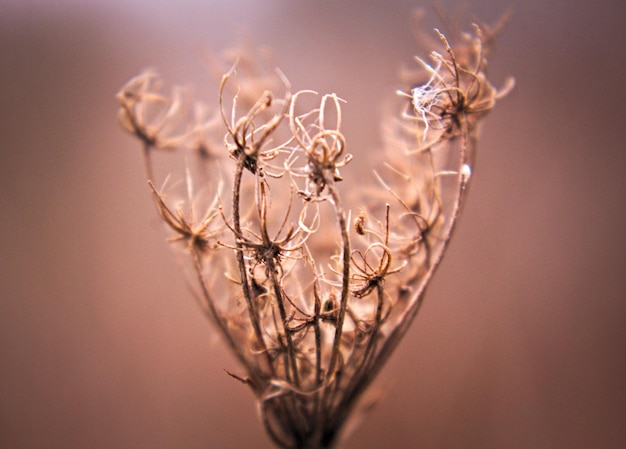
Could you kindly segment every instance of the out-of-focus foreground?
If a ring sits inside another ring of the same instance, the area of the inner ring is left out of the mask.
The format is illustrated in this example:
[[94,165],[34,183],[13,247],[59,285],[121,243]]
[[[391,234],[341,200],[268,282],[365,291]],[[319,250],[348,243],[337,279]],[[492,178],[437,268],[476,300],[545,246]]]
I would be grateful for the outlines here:
[[[344,128],[350,153],[377,146],[381,102],[396,89],[398,65],[409,62],[416,49],[408,16],[415,1],[233,2],[91,2],[72,0],[51,3],[0,0],[0,231],[0,448],[204,448],[271,447],[257,418],[251,393],[223,372],[239,368],[212,331],[189,292],[167,246],[143,177],[140,150],[116,125],[114,94],[127,79],[147,66],[156,66],[167,80],[188,82],[200,96],[211,99],[216,87],[203,85],[205,57],[238,42],[242,35],[274,49],[277,62],[296,87],[336,93],[348,101],[344,108]],[[626,335],[624,170],[626,160],[623,118],[626,34],[620,21],[626,11],[622,1],[583,2],[511,1],[514,13],[490,62],[496,84],[510,74],[517,78],[517,89],[487,118],[469,198],[457,234],[411,331],[379,379],[381,399],[349,438],[344,448],[518,448],[618,448],[626,446],[626,359],[623,348]],[[501,1],[475,0],[470,11],[488,23],[503,13]],[[433,13],[423,25],[440,26]],[[359,173],[349,166],[343,177]]]

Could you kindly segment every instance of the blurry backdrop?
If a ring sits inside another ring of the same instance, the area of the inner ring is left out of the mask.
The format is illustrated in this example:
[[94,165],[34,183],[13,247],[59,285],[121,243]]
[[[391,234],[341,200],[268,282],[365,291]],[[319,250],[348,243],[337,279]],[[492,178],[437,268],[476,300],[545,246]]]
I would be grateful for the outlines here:
[[[175,1],[0,0],[0,448],[89,448],[212,449],[269,448],[248,389],[226,375],[224,369],[238,371],[234,360],[219,344],[186,287],[164,239],[143,176],[139,145],[117,127],[115,94],[125,81],[145,67],[156,66],[168,81],[194,85],[200,96],[211,98],[202,58],[238,42],[243,36],[274,49],[277,61],[295,87],[336,93],[348,101],[345,111],[347,137],[353,153],[376,147],[380,102],[395,89],[397,68],[417,51],[408,19],[416,1],[179,0]],[[487,22],[497,19],[510,5],[515,13],[492,58],[491,72],[498,86],[509,73],[517,78],[517,88],[486,121],[472,190],[457,234],[418,319],[378,382],[381,399],[347,440],[344,449],[417,448],[608,448],[626,448],[626,247],[625,243],[626,103],[626,4],[621,0],[469,0],[469,11]],[[434,13],[423,25],[440,26]],[[456,3],[448,0],[443,6],[454,10]]]

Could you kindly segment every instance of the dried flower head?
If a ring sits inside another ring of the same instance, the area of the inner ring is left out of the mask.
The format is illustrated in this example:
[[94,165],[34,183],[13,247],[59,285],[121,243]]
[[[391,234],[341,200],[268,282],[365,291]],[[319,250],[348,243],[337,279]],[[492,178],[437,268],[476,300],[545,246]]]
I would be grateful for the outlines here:
[[[263,422],[272,440],[281,448],[332,448],[360,398],[394,350],[420,308],[424,294],[450,240],[470,178],[478,123],[508,88],[498,92],[485,77],[486,33],[477,26],[452,46],[443,34],[436,30],[440,49],[433,49],[430,63],[418,57],[419,70],[410,76],[399,97],[398,113],[386,122],[386,143],[364,198],[357,188],[342,195],[337,183],[351,181],[349,145],[342,131],[342,100],[335,94],[318,95],[310,91],[291,91],[291,85],[280,71],[269,74],[257,70],[246,57],[246,70],[259,76],[238,76],[237,64],[225,74],[219,86],[219,102],[215,110],[196,105],[193,114],[186,110],[179,90],[174,89],[170,98],[161,93],[156,75],[149,71],[131,80],[118,94],[121,125],[137,137],[144,146],[147,179],[160,216],[172,235],[170,240],[188,257],[188,273],[193,277],[202,306],[243,367],[244,375],[228,373],[251,388],[257,399]],[[158,156],[173,154],[185,160],[183,182],[165,184],[157,191],[154,166]],[[303,97],[316,99],[318,106],[304,107]]]

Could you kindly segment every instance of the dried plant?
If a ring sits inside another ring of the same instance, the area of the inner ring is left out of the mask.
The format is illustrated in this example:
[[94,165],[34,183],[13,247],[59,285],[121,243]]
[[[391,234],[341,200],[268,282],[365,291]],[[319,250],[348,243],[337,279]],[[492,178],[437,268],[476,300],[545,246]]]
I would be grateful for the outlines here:
[[[398,344],[418,312],[427,287],[450,240],[470,180],[479,122],[511,85],[498,92],[485,77],[486,57],[493,33],[489,27],[475,25],[472,34],[461,34],[453,45],[438,30],[430,44],[437,46],[428,59],[417,58],[417,70],[405,73],[406,88],[398,92],[398,113],[385,123],[385,144],[370,182],[361,197],[340,192],[340,185],[354,177],[347,172],[352,156],[342,130],[342,99],[334,94],[319,95],[310,91],[292,91],[289,81],[277,70],[272,78],[247,54],[220,80],[218,105],[214,110],[199,104],[186,109],[182,90],[176,89],[168,96],[162,93],[157,75],[148,71],[131,80],[118,94],[121,124],[143,143],[148,183],[159,213],[193,278],[200,304],[242,366],[245,374],[230,374],[251,388],[257,399],[263,423],[273,441],[281,448],[331,448],[361,397]],[[168,177],[157,183],[155,166],[160,158]],[[170,180],[178,168],[184,173],[177,182]]]

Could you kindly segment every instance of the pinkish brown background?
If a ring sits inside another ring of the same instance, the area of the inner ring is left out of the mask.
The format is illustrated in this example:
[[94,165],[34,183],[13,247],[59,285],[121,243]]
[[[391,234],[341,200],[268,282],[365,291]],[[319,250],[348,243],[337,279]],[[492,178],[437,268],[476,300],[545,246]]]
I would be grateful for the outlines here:
[[[251,393],[223,372],[238,369],[233,358],[222,349],[186,287],[163,237],[144,181],[139,146],[117,127],[115,93],[128,78],[147,66],[156,66],[169,81],[193,84],[204,94],[202,54],[235,44],[242,34],[274,48],[280,65],[295,87],[337,92],[345,100],[346,134],[353,154],[377,144],[378,103],[395,88],[396,68],[416,52],[410,30],[411,1],[158,1],[0,0],[0,405],[0,447],[10,449],[139,448],[162,449],[202,449],[271,448],[257,417]],[[470,10],[485,21],[495,20],[510,4],[515,17],[500,40],[491,71],[498,85],[509,73],[517,76],[517,88],[486,121],[471,195],[457,235],[416,322],[377,384],[384,395],[341,449],[420,448],[551,449],[626,448],[626,181],[626,62],[625,1],[537,0],[469,1]],[[431,15],[425,26],[440,25]]]

